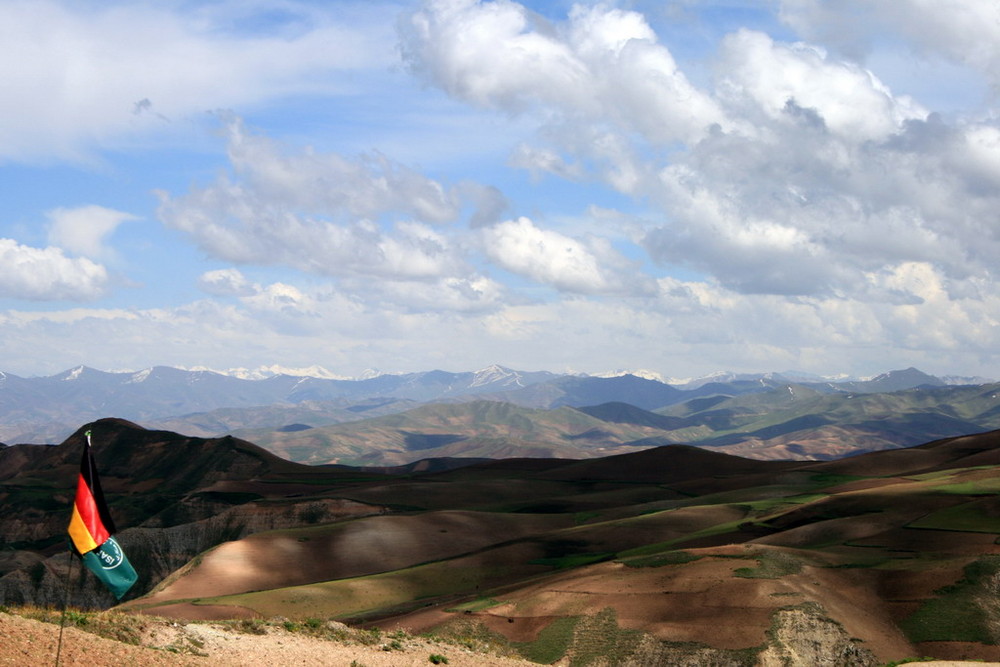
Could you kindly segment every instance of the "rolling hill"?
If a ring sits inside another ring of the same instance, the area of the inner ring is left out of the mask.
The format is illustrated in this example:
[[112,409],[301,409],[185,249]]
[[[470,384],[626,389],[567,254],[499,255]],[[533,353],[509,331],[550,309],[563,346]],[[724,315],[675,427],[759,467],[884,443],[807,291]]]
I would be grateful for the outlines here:
[[[673,445],[586,459],[524,458],[497,460],[425,472],[416,466],[392,475],[339,466],[307,466],[286,461],[238,438],[201,439],[148,430],[118,419],[92,423],[103,481],[120,528],[119,539],[144,577],[122,609],[177,618],[330,618],[390,632],[397,628],[494,643],[542,663],[566,657],[578,665],[602,656],[617,664],[819,664],[820,657],[841,656],[843,664],[872,665],[914,657],[1000,659],[999,615],[992,584],[1000,574],[1000,432],[971,435],[829,461],[753,460],[699,447]],[[62,537],[81,439],[79,432],[57,447],[0,447],[0,528],[6,540],[0,604],[53,601],[61,592],[66,559]],[[90,584],[72,592],[78,604],[106,606],[109,599]],[[631,414],[611,406],[608,415]],[[481,410],[510,410],[486,403]]]
[[748,458],[775,460],[826,460],[873,451],[912,446],[933,439],[1000,429],[1000,384],[977,386],[937,386],[886,393],[830,393],[810,386],[788,385],[754,393],[706,395],[651,412],[620,401],[580,407],[563,406],[552,409],[527,408],[493,400],[421,405],[406,411],[339,424],[306,428],[271,428],[239,430],[233,433],[291,460],[307,463],[389,466],[409,463],[427,457],[480,457],[491,458],[530,457],[592,458],[670,444],[687,443]]
[[[308,528],[266,532],[225,545],[128,607],[148,613],[209,618],[254,613],[265,617],[303,615],[437,633],[484,633],[521,648],[526,656],[550,649],[558,634],[565,652],[638,657],[643,664],[678,664],[679,656],[699,656],[700,664],[757,664],[769,659],[810,665],[808,650],[849,655],[851,664],[875,664],[917,655],[995,660],[1000,654],[992,628],[998,612],[991,603],[990,582],[1000,571],[1000,504],[993,499],[999,489],[1000,432],[826,462],[755,461],[681,445],[585,461],[514,460],[485,463],[443,473],[357,486],[345,494],[355,501],[398,507],[403,512]],[[283,569],[288,560],[309,566]]]
[[343,424],[297,430],[243,430],[235,432],[239,437],[256,442],[280,456],[308,464],[337,463],[352,465],[398,465],[429,457],[475,457],[498,458],[532,457],[583,458],[649,447],[647,443],[631,445],[636,441],[665,435],[655,424],[671,423],[670,419],[632,407],[628,412],[630,420],[610,421],[567,406],[549,410],[525,408],[506,402],[481,400],[470,402],[424,405],[405,412]]

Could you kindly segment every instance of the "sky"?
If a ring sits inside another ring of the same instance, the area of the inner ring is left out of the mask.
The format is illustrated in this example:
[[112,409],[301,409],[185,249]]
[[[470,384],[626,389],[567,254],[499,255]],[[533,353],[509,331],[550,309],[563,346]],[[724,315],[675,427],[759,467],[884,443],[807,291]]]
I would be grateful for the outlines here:
[[913,366],[932,374],[1000,378],[1000,5],[993,0],[673,0],[614,2],[427,0],[298,1],[294,0],[0,0],[0,371],[27,377],[53,374],[83,364],[97,369],[319,367],[346,378],[367,372],[468,371],[496,364],[519,370],[588,373],[637,369],[679,379],[721,371],[868,375]]

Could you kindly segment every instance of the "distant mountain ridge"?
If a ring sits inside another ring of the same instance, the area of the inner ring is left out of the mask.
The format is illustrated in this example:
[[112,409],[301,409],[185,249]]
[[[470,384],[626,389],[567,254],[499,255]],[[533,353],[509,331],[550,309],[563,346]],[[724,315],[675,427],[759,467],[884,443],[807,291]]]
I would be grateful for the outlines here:
[[[269,424],[275,427],[301,422],[313,426],[333,424],[413,408],[414,404],[485,399],[502,401],[529,408],[552,409],[560,406],[581,407],[623,402],[651,412],[698,398],[759,393],[794,384],[795,380],[778,373],[748,374],[723,374],[677,386],[627,373],[605,377],[519,371],[496,365],[475,372],[432,371],[398,374],[377,374],[361,379],[337,379],[322,368],[327,377],[279,374],[251,380],[206,370],[187,370],[158,366],[136,372],[108,372],[80,366],[52,376],[25,378],[0,371],[0,441],[44,443],[63,440],[83,422],[111,416],[200,435],[220,435],[235,429],[263,427],[264,412],[270,410],[279,423]],[[946,385],[946,381],[912,368],[882,374],[869,380],[797,382],[823,393],[870,393]],[[228,411],[224,419],[216,411]]]

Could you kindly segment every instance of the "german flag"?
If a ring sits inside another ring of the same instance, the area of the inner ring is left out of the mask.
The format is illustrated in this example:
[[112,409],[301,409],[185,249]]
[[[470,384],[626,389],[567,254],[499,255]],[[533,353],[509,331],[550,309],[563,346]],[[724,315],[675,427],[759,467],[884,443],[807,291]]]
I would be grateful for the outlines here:
[[76,495],[68,531],[77,554],[82,555],[95,549],[102,544],[116,531],[104,498],[91,449],[91,431],[86,431],[87,444],[84,450],[77,480]]
[[87,430],[85,434],[87,439],[77,480],[76,493],[68,531],[74,552],[81,557],[85,565],[120,599],[137,580],[137,575],[117,542],[112,536],[116,531],[104,498],[91,449],[91,432]]

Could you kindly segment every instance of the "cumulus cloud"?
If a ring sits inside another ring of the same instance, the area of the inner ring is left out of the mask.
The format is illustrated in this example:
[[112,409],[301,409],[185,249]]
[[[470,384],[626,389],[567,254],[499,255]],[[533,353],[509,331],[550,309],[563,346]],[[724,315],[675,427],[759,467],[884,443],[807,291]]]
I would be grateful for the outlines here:
[[[917,52],[947,59],[997,82],[996,4],[987,0],[956,3],[915,0],[782,0],[782,17],[798,36],[785,40],[759,30],[734,30],[699,62],[658,35],[654,19],[604,3],[581,3],[561,19],[542,17],[514,1],[428,0],[400,19],[401,52],[410,71],[448,96],[408,115],[464,105],[461,132],[486,117],[490,157],[464,155],[455,138],[430,173],[374,149],[356,155],[288,145],[226,118],[227,171],[184,192],[160,193],[159,218],[226,268],[204,272],[196,282],[210,298],[173,309],[2,314],[0,326],[20,328],[26,340],[55,342],[72,330],[103,342],[113,331],[138,342],[135,366],[149,366],[149,357],[178,365],[247,366],[244,349],[290,367],[321,363],[347,374],[372,366],[470,368],[499,360],[520,368],[580,368],[582,358],[606,367],[607,349],[615,350],[614,366],[654,367],[680,374],[715,366],[860,371],[907,365],[974,368],[1000,345],[994,261],[1000,253],[1000,124],[989,111],[938,114],[927,100],[902,94],[878,58],[864,56],[902,38]],[[0,7],[0,35],[26,55],[24,72],[0,71],[14,92],[0,114],[0,157],[69,153],[155,119],[154,109],[172,119],[205,107],[237,107],[286,93],[327,92],[345,81],[337,73],[385,62],[310,5],[291,3],[286,23],[244,21],[240,30],[217,30],[239,3],[212,3],[184,16],[164,8],[111,6],[83,19],[78,11],[46,1]],[[98,257],[126,213],[95,207],[54,211],[48,240],[63,249],[38,249],[3,240],[0,292],[25,298],[84,298],[106,287],[104,268],[66,255]],[[521,173],[509,177],[488,161],[501,144],[509,149],[507,164],[554,188],[520,199]],[[499,182],[447,181],[443,162],[460,159]],[[52,55],[55,43],[73,45],[78,71]],[[251,281],[255,266],[278,267],[279,282]],[[102,359],[97,343],[66,362]],[[11,272],[14,259],[43,270]],[[414,157],[427,143],[415,139],[407,148]],[[4,348],[14,362],[27,348]]]
[[137,220],[138,216],[96,205],[90,205],[74,208],[57,208],[48,212],[49,223],[49,241],[55,245],[78,255],[93,258],[107,257],[111,252],[105,244],[106,239],[124,222]]
[[[598,182],[650,207],[632,221],[629,235],[665,270],[686,266],[707,278],[704,286],[674,286],[690,298],[673,304],[701,327],[733,330],[730,322],[752,316],[740,309],[749,304],[767,315],[752,320],[782,341],[774,321],[828,339],[886,341],[903,333],[871,325],[867,317],[902,323],[911,311],[938,323],[950,334],[909,336],[931,346],[957,345],[965,336],[944,321],[984,322],[984,285],[994,284],[994,258],[1000,251],[996,212],[1000,207],[1000,127],[993,118],[946,120],[911,97],[894,92],[861,58],[867,45],[846,38],[866,17],[917,45],[987,72],[997,51],[995,3],[972,1],[948,16],[949,3],[906,2],[834,3],[821,0],[785,0],[782,17],[805,37],[823,37],[832,50],[811,41],[783,42],[756,30],[739,29],[722,39],[704,90],[693,85],[642,15],[602,5],[575,7],[564,22],[550,22],[513,1],[429,0],[401,28],[404,56],[414,73],[474,107],[502,110],[536,120],[537,140],[516,145],[508,164],[537,175],[545,174],[577,183]],[[643,294],[641,273],[608,249],[610,236],[573,237],[520,217],[482,229],[483,251],[495,265],[533,281],[575,294]],[[715,294],[713,312],[728,314],[717,321],[694,318],[707,294]],[[809,326],[787,322],[786,312],[798,313]],[[735,298],[737,307],[718,305]],[[942,34],[930,34],[938,21]],[[961,29],[977,21],[988,25]]]
[[909,98],[894,97],[889,89],[871,72],[853,63],[829,59],[821,48],[804,44],[779,44],[763,33],[743,29],[723,40],[717,68],[719,72],[718,90],[730,105],[742,111],[744,117],[751,118],[762,111],[770,121],[782,119],[793,122],[811,111],[813,122],[820,123],[833,134],[855,142],[885,139],[900,129],[905,120],[926,118],[927,112]]
[[833,292],[858,296],[866,289],[865,273],[911,261],[932,262],[952,280],[992,276],[992,254],[1000,250],[997,236],[990,229],[1000,202],[994,165],[997,153],[992,140],[994,128],[988,124],[970,124],[948,128],[935,118],[909,120],[885,140],[861,142],[835,136],[822,123],[784,118],[758,126],[769,131],[765,139],[717,133],[660,171],[658,187],[649,191],[670,217],[670,223],[650,230],[644,243],[652,256],[660,261],[688,265],[716,276],[727,286],[745,291],[793,294]]
[[85,258],[69,258],[58,247],[36,248],[22,245],[11,239],[0,238],[0,295],[8,298],[39,301],[64,300],[92,300],[104,295],[109,281],[108,273],[103,266]]
[[[990,256],[998,250],[987,223],[996,207],[997,134],[991,121],[946,125],[915,100],[894,93],[873,71],[807,43],[781,43],[760,32],[740,30],[723,39],[717,58],[714,91],[695,91],[686,79],[640,15],[600,6],[574,9],[565,24],[551,26],[515,3],[429,2],[413,17],[405,35],[411,65],[451,94],[474,104],[520,110],[537,106],[561,119],[558,128],[541,112],[549,147],[519,145],[510,164],[576,181],[597,178],[614,189],[655,203],[664,222],[649,226],[641,242],[654,261],[695,268],[739,292],[788,295],[835,294],[877,299],[868,274],[910,262],[933,262],[952,282],[990,274]],[[489,257],[503,268],[567,290],[595,293],[611,289],[603,263],[580,246],[567,253],[550,252],[564,240],[518,221],[491,228]],[[698,99],[704,134],[689,125],[685,131],[659,132],[652,123],[670,121],[675,129],[683,126],[672,107]],[[648,82],[670,71],[674,85],[647,90]],[[479,50],[514,51],[513,60],[485,58]],[[469,34],[489,33],[473,41]]]
[[230,268],[206,272],[198,278],[198,287],[210,295],[226,297],[230,296],[245,297],[256,295],[260,289],[258,285],[252,283],[237,269]]
[[[159,218],[169,226],[185,232],[214,257],[238,263],[290,266],[307,272],[331,276],[362,275],[419,280],[468,273],[460,251],[435,226],[454,220],[460,211],[460,198],[435,181],[383,156],[362,156],[353,160],[334,153],[319,153],[306,149],[290,155],[265,137],[247,134],[238,118],[229,122],[229,155],[235,176],[223,175],[214,183],[176,197],[160,192]],[[473,193],[493,204],[480,190]]]
[[469,315],[487,313],[502,309],[510,300],[516,300],[502,283],[483,275],[475,274],[466,277],[445,277],[435,281],[384,281],[374,285],[362,285],[352,281],[345,282],[342,292],[355,295],[358,300],[381,303],[385,307],[405,313],[455,313]]
[[455,193],[446,191],[441,184],[408,167],[377,153],[348,158],[336,153],[320,153],[308,148],[292,153],[265,136],[248,132],[241,118],[227,118],[226,128],[228,156],[234,172],[245,183],[247,188],[273,204],[294,211],[317,211],[342,217],[374,219],[387,212],[396,212],[432,224],[449,223],[457,217],[460,203]]
[[644,289],[648,292],[652,288],[651,281],[644,285],[644,277],[633,278],[626,270],[616,270],[616,264],[623,269],[632,268],[602,239],[593,238],[583,241],[569,237],[556,231],[541,229],[528,218],[522,217],[485,228],[482,233],[484,251],[494,263],[508,271],[563,291],[587,294],[641,293]]
[[484,3],[473,0],[432,0],[401,23],[404,57],[413,70],[455,96],[478,106],[518,112],[540,108],[566,119],[581,117],[614,123],[640,132],[649,140],[659,142],[696,139],[710,124],[726,122],[721,111],[711,98],[695,88],[679,69],[669,50],[657,42],[656,36],[641,14],[600,5],[592,7],[575,5],[566,24],[554,26],[517,3],[505,1]]

